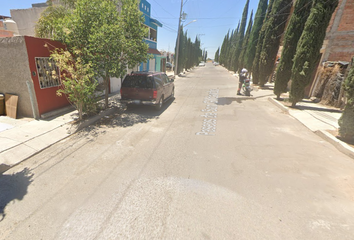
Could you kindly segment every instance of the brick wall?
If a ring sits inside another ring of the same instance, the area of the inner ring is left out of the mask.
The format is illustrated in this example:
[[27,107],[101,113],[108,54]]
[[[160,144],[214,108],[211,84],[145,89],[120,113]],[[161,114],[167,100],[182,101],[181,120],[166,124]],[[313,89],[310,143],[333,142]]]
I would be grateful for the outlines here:
[[332,17],[330,25],[329,25],[326,39],[329,40],[329,44],[326,47],[326,53],[323,60],[334,61],[350,61],[354,54],[354,0],[340,0],[338,7]]

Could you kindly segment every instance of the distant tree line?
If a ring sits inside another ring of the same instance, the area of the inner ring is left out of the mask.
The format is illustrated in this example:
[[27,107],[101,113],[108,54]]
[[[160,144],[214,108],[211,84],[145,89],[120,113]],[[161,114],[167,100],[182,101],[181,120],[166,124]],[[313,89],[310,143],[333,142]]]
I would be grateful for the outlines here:
[[[195,40],[193,43],[190,37],[188,37],[187,32],[184,32],[182,27],[181,26],[180,35],[179,50],[178,61],[178,65],[177,74],[181,73],[184,69],[186,70],[198,65],[203,56],[203,53],[200,47],[201,43],[198,37],[197,36]],[[174,51],[177,52],[177,50]]]
[[[229,30],[225,36],[221,46],[215,55],[215,59],[228,69],[235,72],[244,67],[248,69],[252,76],[253,83],[262,86],[269,81],[272,75],[275,81],[274,92],[278,98],[287,91],[290,79],[291,83],[289,99],[293,107],[304,98],[304,91],[312,79],[320,59],[320,50],[323,44],[328,26],[334,11],[338,5],[339,0],[286,0],[259,0],[258,8],[252,23],[252,14],[245,32],[249,2],[247,0],[243,12],[242,18],[235,30]],[[349,73],[343,84],[347,99],[347,103],[339,122],[339,131],[341,138],[354,143],[354,56]],[[281,58],[277,59],[281,39],[283,48]]]
[[[294,0],[259,0],[257,11],[252,23],[252,13],[249,21],[247,31],[245,29],[249,4],[249,0],[247,0],[244,9],[241,20],[235,30],[229,31],[225,36],[220,51],[219,62],[229,70],[236,72],[245,67],[252,73],[252,79],[254,84],[258,84],[262,87],[269,81],[275,69],[276,71],[274,76],[275,82],[274,92],[279,98],[282,93],[286,92],[289,80],[292,80],[290,92],[290,100],[294,107],[304,96],[304,89],[309,84],[320,58],[320,52],[331,17],[338,4],[338,0],[297,0],[294,4]],[[282,39],[283,51],[279,62],[276,69],[274,68],[278,59],[278,53],[280,44]]]

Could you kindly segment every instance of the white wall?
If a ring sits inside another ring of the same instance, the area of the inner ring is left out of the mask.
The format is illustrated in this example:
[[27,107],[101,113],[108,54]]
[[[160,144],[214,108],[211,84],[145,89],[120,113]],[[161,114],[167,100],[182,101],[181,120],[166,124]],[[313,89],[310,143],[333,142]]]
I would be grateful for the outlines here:
[[110,81],[110,86],[112,94],[113,92],[117,92],[120,91],[121,85],[121,78],[111,78]]

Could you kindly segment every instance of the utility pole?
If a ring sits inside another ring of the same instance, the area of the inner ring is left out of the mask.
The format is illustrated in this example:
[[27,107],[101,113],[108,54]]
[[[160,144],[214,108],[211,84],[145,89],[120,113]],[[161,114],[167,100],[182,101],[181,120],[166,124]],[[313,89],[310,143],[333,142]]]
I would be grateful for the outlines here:
[[180,37],[180,33],[182,17],[183,0],[181,0],[181,5],[179,21],[178,30],[177,40],[177,44],[175,56],[175,65],[174,74],[176,75],[178,74],[177,70],[178,72],[178,63],[179,49]]

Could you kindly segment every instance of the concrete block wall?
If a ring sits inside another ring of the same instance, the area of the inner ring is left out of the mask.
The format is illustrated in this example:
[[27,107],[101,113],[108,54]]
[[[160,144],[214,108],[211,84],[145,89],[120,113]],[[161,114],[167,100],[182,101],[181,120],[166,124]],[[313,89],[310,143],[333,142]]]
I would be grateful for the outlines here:
[[31,81],[31,74],[28,59],[27,50],[25,42],[25,38],[21,36],[6,38],[0,38],[0,93],[6,93],[15,94],[19,96],[18,103],[17,115],[20,117],[33,117],[33,113],[30,98],[29,91],[27,86],[26,81]]

